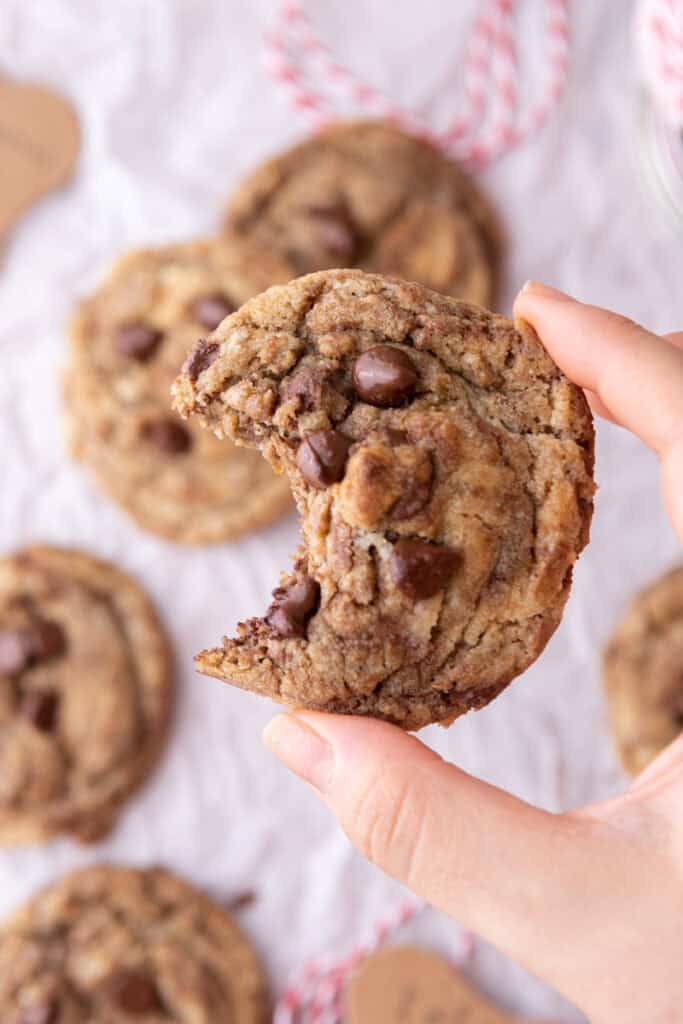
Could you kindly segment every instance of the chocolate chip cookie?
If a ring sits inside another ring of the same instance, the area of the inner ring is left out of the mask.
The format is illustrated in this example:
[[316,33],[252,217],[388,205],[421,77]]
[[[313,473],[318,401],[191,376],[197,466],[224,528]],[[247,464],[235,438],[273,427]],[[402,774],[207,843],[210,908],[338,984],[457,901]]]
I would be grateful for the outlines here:
[[413,280],[455,297],[487,305],[491,304],[498,276],[502,247],[500,227],[489,203],[471,177],[427,141],[409,135],[387,122],[338,123],[269,161],[248,176],[236,192],[227,210],[225,223],[228,236],[260,246],[269,258],[283,261],[282,277],[269,283],[287,281],[302,274],[330,268],[357,267]]
[[48,840],[56,834],[70,834],[83,841],[94,841],[108,832],[121,805],[151,771],[165,738],[171,687],[169,649],[156,615],[136,583],[113,566],[75,550],[35,546],[0,560],[0,845]]
[[603,673],[610,722],[619,755],[626,771],[637,776],[683,729],[683,566],[663,576],[636,597],[610,640],[604,655]]
[[272,464],[287,471],[302,519],[304,544],[264,616],[240,625],[237,637],[198,657],[199,670],[292,705],[380,717],[412,729],[484,706],[537,657],[558,624],[569,593],[573,564],[588,539],[593,503],[593,425],[584,394],[560,373],[530,328],[410,283],[355,271],[327,271],[302,278],[252,299],[195,349],[175,387],[177,408],[221,434],[259,448]]
[[251,266],[248,282],[238,259],[227,243],[206,241],[137,252],[122,258],[93,297],[82,304],[71,328],[71,362],[65,378],[67,425],[71,452],[92,470],[101,486],[145,528],[177,543],[206,543],[228,539],[272,521],[289,506],[289,489],[254,452],[216,442],[214,438],[191,425],[184,425],[171,408],[170,387],[191,346],[250,295],[278,280],[265,258]]
[[260,965],[242,933],[226,912],[186,882],[162,869],[137,870],[100,866],[74,872],[38,894],[0,928],[0,1018],[4,1024],[122,1024],[128,1021],[187,1022],[194,1024],[266,1024],[268,999]]

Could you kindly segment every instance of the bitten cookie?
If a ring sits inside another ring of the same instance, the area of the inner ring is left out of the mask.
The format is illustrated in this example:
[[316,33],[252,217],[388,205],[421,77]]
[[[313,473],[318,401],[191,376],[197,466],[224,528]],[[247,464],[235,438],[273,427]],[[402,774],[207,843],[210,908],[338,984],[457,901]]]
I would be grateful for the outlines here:
[[82,304],[71,326],[71,361],[64,379],[68,438],[71,453],[91,469],[102,488],[145,528],[177,543],[205,543],[225,540],[269,523],[289,506],[289,489],[255,453],[222,444],[192,425],[184,426],[171,407],[170,387],[190,348],[249,296],[279,279],[265,257],[250,272],[248,283],[241,262],[226,243],[206,241],[135,252],[120,260],[95,295]]
[[269,282],[287,281],[302,274],[330,268],[359,267],[369,271],[393,274],[469,301],[490,305],[495,291],[502,251],[501,230],[489,203],[469,175],[424,139],[416,138],[385,122],[338,123],[260,166],[244,180],[233,197],[226,214],[226,231],[230,237],[260,248],[271,259],[279,258],[283,265],[282,276]]
[[164,742],[171,695],[170,651],[152,606],[136,584],[113,566],[78,551],[48,547],[30,547],[0,561],[0,845],[48,840],[56,834],[70,834],[85,842],[97,840],[108,832],[120,807],[151,771]]
[[255,447],[289,476],[302,521],[304,539],[293,572],[285,576],[266,615],[241,625],[236,638],[198,656],[199,669],[290,705],[380,717],[412,729],[484,706],[539,655],[559,622],[570,587],[573,563],[588,540],[594,493],[592,418],[583,394],[560,373],[530,328],[415,285],[355,271],[329,271],[305,277],[252,299],[194,351],[176,385],[176,406],[219,433]]
[[188,883],[162,869],[136,870],[105,866],[89,868],[69,875],[38,894],[0,928],[0,1019],[6,1024],[124,1024],[128,1021],[173,1022],[185,1021],[194,1024],[266,1024],[268,997],[257,957],[229,915]]
[[345,994],[344,1024],[468,1024],[522,1024],[521,1019],[513,1016],[496,1007],[472,986],[447,962],[429,951],[413,946],[388,947],[370,956],[360,967],[352,979]]
[[632,775],[640,773],[683,730],[683,566],[664,575],[636,597],[612,637],[604,653],[603,673],[610,723],[619,755],[626,771]]

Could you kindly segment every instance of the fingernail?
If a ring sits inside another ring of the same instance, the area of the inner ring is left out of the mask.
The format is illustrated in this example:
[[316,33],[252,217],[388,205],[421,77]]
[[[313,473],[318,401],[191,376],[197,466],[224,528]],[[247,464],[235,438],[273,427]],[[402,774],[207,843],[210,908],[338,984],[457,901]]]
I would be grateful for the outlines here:
[[270,722],[263,734],[264,742],[271,752],[292,771],[322,793],[326,792],[331,782],[333,766],[333,752],[330,744],[309,725],[294,714],[281,714]]
[[538,281],[532,280],[527,280],[518,294],[528,294],[560,301],[571,301],[571,296],[553,287]]

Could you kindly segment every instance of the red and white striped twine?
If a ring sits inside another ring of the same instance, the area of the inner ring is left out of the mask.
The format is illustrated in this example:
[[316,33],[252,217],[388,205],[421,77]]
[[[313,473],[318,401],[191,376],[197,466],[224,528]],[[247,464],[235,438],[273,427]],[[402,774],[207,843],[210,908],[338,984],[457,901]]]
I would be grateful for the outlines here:
[[658,106],[668,121],[678,128],[683,128],[683,0],[641,0],[636,21],[637,41],[643,74]]
[[[360,943],[342,958],[324,957],[314,959],[307,963],[296,975],[277,1003],[273,1020],[274,1024],[338,1024],[342,1020],[344,991],[351,975],[364,959],[383,945],[425,909],[426,905],[414,898],[408,898],[393,912],[376,924],[369,940]],[[460,930],[456,947],[450,957],[455,965],[462,966],[470,956],[473,948],[473,936],[464,930]]]
[[482,0],[481,9],[475,18],[465,47],[463,87],[459,111],[443,129],[431,128],[420,116],[399,106],[377,88],[365,82],[337,60],[330,48],[316,33],[301,0],[280,0],[271,30],[266,35],[266,63],[269,74],[288,101],[314,131],[345,114],[387,118],[436,142],[458,159],[479,167],[488,163],[540,129],[560,99],[567,77],[569,49],[568,0],[542,0],[544,52],[534,59],[534,68],[543,68],[543,81],[529,84],[529,68],[519,61],[516,40],[518,31],[517,16],[526,0]]

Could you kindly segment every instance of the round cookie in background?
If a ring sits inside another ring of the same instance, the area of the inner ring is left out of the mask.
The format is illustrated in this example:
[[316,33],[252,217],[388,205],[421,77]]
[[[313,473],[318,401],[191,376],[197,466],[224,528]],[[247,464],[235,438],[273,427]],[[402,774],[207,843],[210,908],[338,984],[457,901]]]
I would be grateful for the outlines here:
[[606,647],[603,660],[603,674],[609,719],[614,740],[623,766],[630,775],[638,775],[683,729],[683,565],[665,574],[639,594],[631,604]]
[[76,550],[35,545],[0,560],[0,846],[43,841],[64,833],[85,842],[100,840],[111,828],[120,807],[150,773],[165,742],[171,699],[171,660],[168,643],[151,604],[135,582],[112,565]]
[[413,280],[438,291],[487,306],[493,303],[498,281],[503,243],[498,219],[474,179],[426,140],[412,136],[391,124],[379,121],[337,123],[267,162],[248,175],[235,192],[226,212],[225,229],[229,236],[259,247],[270,257],[282,259],[284,280],[323,269],[357,267]]
[[413,946],[397,946],[383,949],[365,960],[350,981],[344,997],[344,1024],[470,1024],[522,1024],[521,1019],[498,1008],[471,986],[450,963],[428,950]]
[[247,282],[243,261],[225,241],[194,242],[135,252],[120,259],[95,294],[81,305],[71,325],[71,358],[65,377],[66,425],[70,452],[93,472],[100,486],[145,529],[178,543],[199,544],[226,540],[270,523],[290,506],[289,487],[253,452],[223,443],[192,425],[184,425],[172,409],[170,387],[190,348],[250,295],[279,279],[266,257],[250,268]]
[[6,1024],[114,1024],[130,1020],[171,1021],[191,1021],[195,1024],[265,1024],[268,1018],[268,999],[264,978],[257,957],[231,917],[219,906],[182,879],[160,868],[141,870],[99,866],[72,873],[40,892],[0,927],[0,1019]]
[[573,564],[588,540],[593,504],[593,423],[583,392],[562,376],[531,328],[412,284],[356,271],[326,271],[268,290],[230,317],[196,349],[175,386],[177,408],[213,429],[252,445],[288,474],[301,517],[304,541],[293,572],[285,575],[265,616],[240,625],[237,636],[198,656],[199,670],[293,706],[383,718],[409,729],[442,722],[488,703],[539,656],[558,624],[570,589]]

